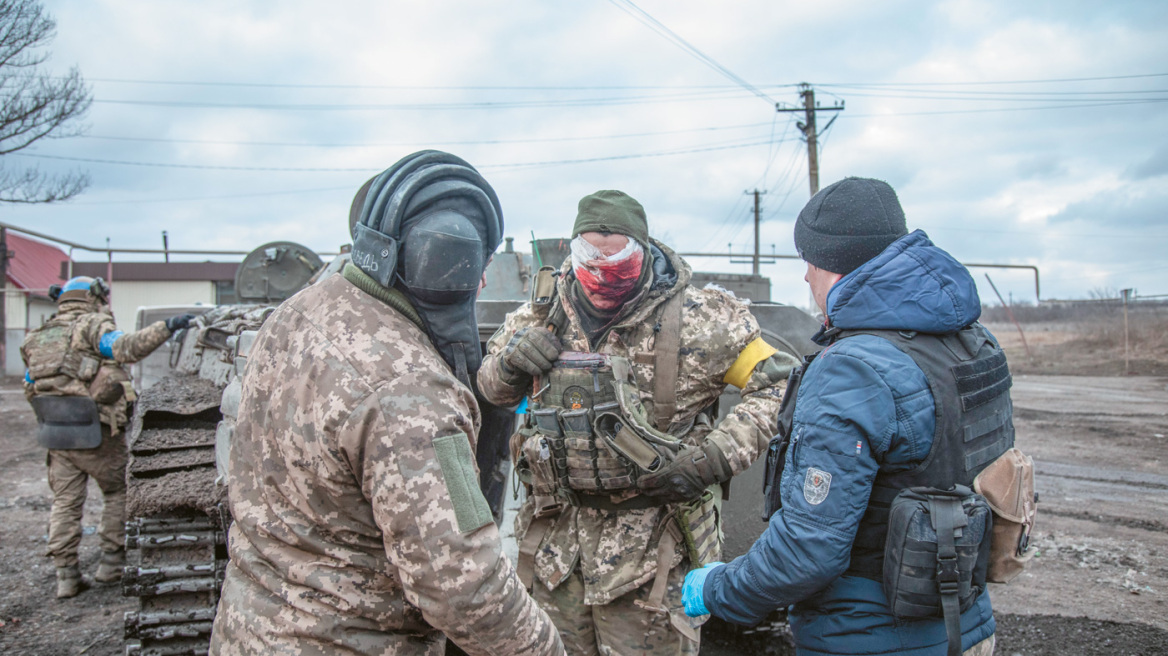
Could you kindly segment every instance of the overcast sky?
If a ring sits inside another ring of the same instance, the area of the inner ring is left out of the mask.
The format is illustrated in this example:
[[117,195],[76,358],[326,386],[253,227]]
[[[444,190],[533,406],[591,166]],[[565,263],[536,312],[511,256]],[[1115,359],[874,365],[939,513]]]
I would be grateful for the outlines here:
[[[849,175],[880,177],[896,187],[910,223],[965,263],[1031,264],[1040,268],[1042,298],[1075,298],[1131,287],[1143,296],[1168,293],[1168,3],[1152,1],[822,1],[556,0],[394,2],[47,0],[59,27],[49,66],[60,72],[76,64],[94,91],[86,136],[48,142],[5,159],[5,165],[85,170],[93,181],[86,193],[63,205],[0,207],[1,220],[87,244],[157,248],[166,229],[172,248],[247,250],[271,240],[293,240],[324,252],[348,242],[347,215],[352,195],[365,180],[415,149],[436,148],[457,154],[479,168],[499,193],[509,234],[519,242],[569,234],[579,197],[600,189],[621,189],[643,202],[653,235],[681,251],[751,250],[753,200],[747,191],[762,190],[762,251],[793,255],[793,219],[809,197],[806,146],[795,123],[802,112],[776,112],[801,104],[798,83],[810,83],[823,107],[844,102],[843,112],[819,112],[821,187]],[[1013,300],[1035,300],[1034,278],[1028,271],[975,268],[984,302],[994,300],[985,273]],[[762,268],[773,279],[773,300],[807,305],[802,264],[780,261]],[[748,272],[749,266],[718,259],[690,259],[697,269]]]

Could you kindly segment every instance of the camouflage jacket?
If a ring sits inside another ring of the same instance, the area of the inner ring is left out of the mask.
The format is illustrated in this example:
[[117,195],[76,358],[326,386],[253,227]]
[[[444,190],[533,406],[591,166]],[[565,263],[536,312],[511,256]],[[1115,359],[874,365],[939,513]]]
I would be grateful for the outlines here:
[[[439,629],[471,655],[563,654],[556,628],[526,593],[501,548],[499,533],[479,488],[473,453],[481,416],[472,393],[456,379],[419,326],[420,320],[404,298],[379,287],[380,299],[362,291],[374,282],[351,266],[344,275],[333,275],[284,302],[265,322],[251,350],[243,379],[237,426],[231,443],[228,471],[230,505],[234,520],[229,539],[230,563],[213,637],[212,654],[431,654]],[[346,278],[356,274],[361,290]]]
[[[74,362],[47,374],[31,370],[25,377],[24,390],[27,397],[39,395],[72,396],[90,396],[94,394],[94,381],[100,377],[99,386],[108,379],[115,384],[130,378],[121,365],[134,363],[146,357],[164,343],[172,334],[164,322],[158,321],[136,332],[124,333],[118,330],[113,317],[106,306],[79,300],[61,302],[57,312],[42,326],[29,332],[21,345],[21,355],[26,367],[37,369],[37,362],[70,360]],[[123,426],[128,422],[126,397],[121,395],[116,401],[97,404],[102,422],[114,428]],[[65,328],[68,344],[64,354],[50,335],[57,328]]]
[[[637,302],[640,306],[615,326],[595,351],[629,358],[648,414],[653,417],[653,354],[656,332],[666,299],[684,293],[679,369],[676,384],[677,403],[672,426],[688,426],[700,412],[715,402],[726,388],[725,376],[744,348],[760,336],[760,327],[744,302],[718,288],[697,289],[688,284],[692,272],[687,262],[656,241],[679,277],[674,285],[665,289],[649,288]],[[535,576],[550,589],[558,585],[579,564],[585,585],[585,604],[604,604],[650,581],[657,569],[656,554],[658,539],[673,515],[671,506],[637,510],[612,511],[570,507],[560,514],[535,553]],[[777,430],[777,415],[785,385],[755,372],[741,390],[743,400],[713,431],[699,423],[686,435],[686,441],[712,440],[726,457],[735,475],[746,470],[764,450]],[[513,387],[501,380],[498,359],[507,343],[519,329],[541,324],[528,303],[507,316],[503,325],[487,344],[487,356],[477,378],[486,399],[501,406],[514,405],[531,391],[528,385]],[[568,303],[563,304],[570,323],[561,337],[565,350],[592,351],[575,309]],[[568,298],[573,279],[569,260],[563,264],[557,287],[561,302]],[[533,512],[530,498],[517,519],[517,535],[521,541]],[[683,556],[680,546],[668,567],[679,565]]]

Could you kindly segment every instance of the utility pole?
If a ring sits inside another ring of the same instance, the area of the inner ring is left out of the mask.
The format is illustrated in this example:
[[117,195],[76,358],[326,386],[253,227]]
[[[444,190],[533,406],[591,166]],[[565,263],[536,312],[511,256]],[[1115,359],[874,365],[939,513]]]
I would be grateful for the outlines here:
[[743,193],[749,194],[753,193],[754,199],[754,246],[752,262],[752,273],[756,276],[760,275],[760,195],[768,192],[756,189],[752,192],[748,191]]
[[[838,112],[845,110],[844,102],[840,101],[828,107],[822,107],[814,100],[814,90],[809,83],[801,83],[800,88],[800,94],[803,100],[803,107],[784,107],[776,105],[776,112],[796,112],[800,111],[804,113],[804,121],[797,122],[797,127],[803,132],[808,148],[808,158],[810,189],[810,193],[813,197],[819,190],[818,145],[818,136],[829,128],[831,124],[838,116]],[[830,111],[837,112],[824,127],[823,131],[818,131],[816,118],[819,111]]]

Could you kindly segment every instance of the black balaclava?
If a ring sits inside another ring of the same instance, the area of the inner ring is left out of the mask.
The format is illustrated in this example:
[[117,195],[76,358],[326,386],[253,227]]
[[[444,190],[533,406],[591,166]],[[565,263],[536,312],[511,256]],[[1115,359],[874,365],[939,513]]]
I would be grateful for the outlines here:
[[364,185],[364,202],[353,228],[352,263],[384,287],[400,290],[419,314],[434,346],[462,382],[470,387],[482,359],[475,310],[479,282],[489,260],[502,239],[503,223],[500,205],[493,189],[472,166],[456,156],[428,149],[407,156]]

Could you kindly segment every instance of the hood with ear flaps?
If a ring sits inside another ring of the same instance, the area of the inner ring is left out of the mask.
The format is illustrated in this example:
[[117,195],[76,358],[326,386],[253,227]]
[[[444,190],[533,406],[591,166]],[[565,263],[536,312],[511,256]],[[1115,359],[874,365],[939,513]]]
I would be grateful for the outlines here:
[[432,342],[460,380],[469,387],[482,360],[475,311],[478,284],[489,259],[501,242],[503,229],[502,212],[494,190],[471,165],[456,156],[439,151],[429,150],[410,154],[365,184],[354,199],[351,217],[353,236],[352,262],[382,286],[400,290],[419,313]]

